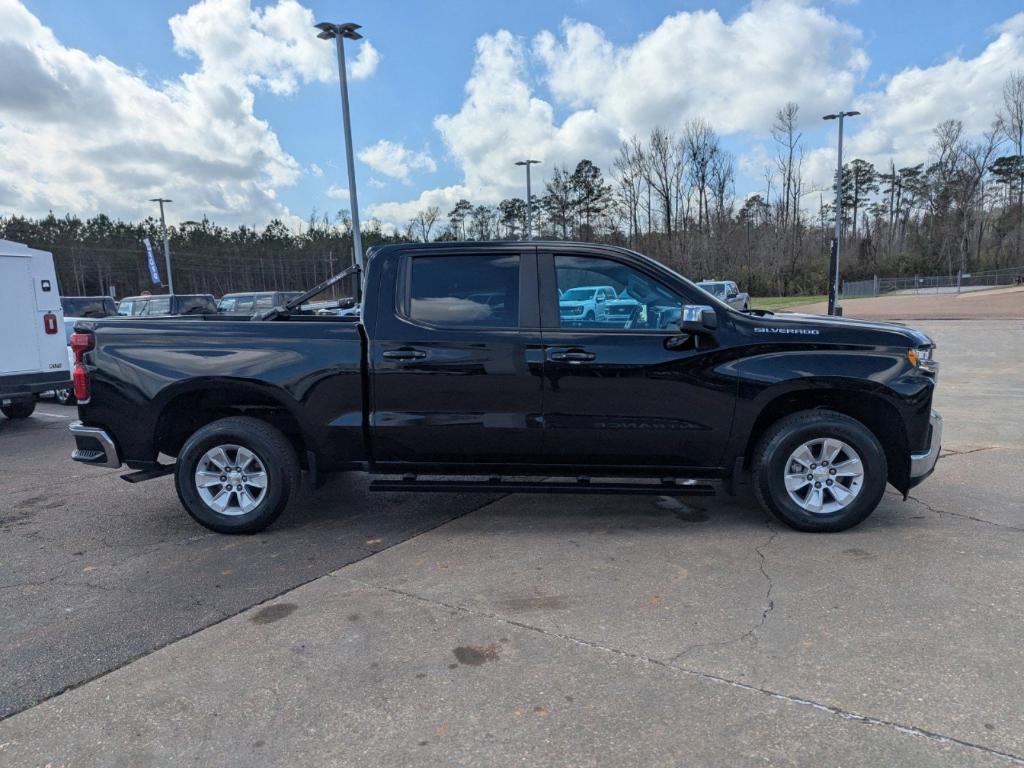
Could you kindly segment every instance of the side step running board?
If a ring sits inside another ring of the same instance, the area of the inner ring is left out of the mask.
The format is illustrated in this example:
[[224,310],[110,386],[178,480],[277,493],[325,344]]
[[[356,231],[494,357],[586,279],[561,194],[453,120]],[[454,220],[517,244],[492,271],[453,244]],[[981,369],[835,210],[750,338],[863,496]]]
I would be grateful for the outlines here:
[[160,464],[151,468],[136,471],[121,475],[121,479],[132,484],[149,480],[164,476],[173,473],[175,468],[175,464]]
[[368,489],[377,492],[450,492],[473,491],[481,492],[559,494],[571,493],[710,496],[716,493],[715,485],[705,480],[677,479],[655,480],[651,482],[625,482],[620,480],[598,481],[587,478],[579,478],[574,481],[557,481],[547,482],[528,480],[506,480],[499,477],[481,480],[422,479],[416,476],[406,476],[399,479],[385,479],[373,480]]

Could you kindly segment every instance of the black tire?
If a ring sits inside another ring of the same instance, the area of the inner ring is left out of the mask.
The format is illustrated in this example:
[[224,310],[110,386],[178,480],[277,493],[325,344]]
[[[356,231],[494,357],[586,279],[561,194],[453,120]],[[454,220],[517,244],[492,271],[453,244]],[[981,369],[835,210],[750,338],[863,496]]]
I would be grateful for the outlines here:
[[593,322],[595,319],[595,313],[592,311],[588,312],[587,312],[584,318],[585,322]]
[[[873,433],[858,421],[842,414],[827,410],[811,410],[789,415],[770,427],[761,439],[753,455],[753,487],[759,503],[767,512],[794,529],[809,532],[837,532],[853,527],[868,517],[875,509],[883,496],[887,480],[887,463],[883,447]],[[857,495],[848,506],[832,513],[816,513],[805,510],[790,497],[785,485],[786,464],[793,452],[804,443],[818,438],[831,438],[843,441],[859,454],[863,470],[862,484]]]
[[36,406],[35,399],[19,401],[0,407],[0,411],[9,419],[22,419],[30,417],[34,411]]
[[[220,533],[231,534],[255,533],[264,529],[274,522],[286,507],[292,495],[299,491],[301,476],[299,463],[293,446],[278,429],[258,419],[247,417],[229,417],[211,423],[201,428],[188,439],[178,455],[175,467],[175,484],[179,499],[192,518],[205,527]],[[206,503],[200,495],[195,482],[197,465],[206,453],[219,445],[236,445],[251,451],[264,464],[267,480],[263,495],[253,509],[243,514],[222,514]]]
[[59,404],[66,406],[73,406],[77,404],[77,400],[71,387],[66,387],[55,390],[55,398]]

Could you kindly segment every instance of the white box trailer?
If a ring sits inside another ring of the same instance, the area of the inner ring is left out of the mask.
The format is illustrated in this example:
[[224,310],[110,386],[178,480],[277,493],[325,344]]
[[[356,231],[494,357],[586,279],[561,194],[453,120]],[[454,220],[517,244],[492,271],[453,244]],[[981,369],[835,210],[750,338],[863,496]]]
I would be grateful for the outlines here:
[[11,419],[31,415],[38,393],[69,385],[70,376],[62,310],[52,255],[11,241],[0,240],[0,410]]

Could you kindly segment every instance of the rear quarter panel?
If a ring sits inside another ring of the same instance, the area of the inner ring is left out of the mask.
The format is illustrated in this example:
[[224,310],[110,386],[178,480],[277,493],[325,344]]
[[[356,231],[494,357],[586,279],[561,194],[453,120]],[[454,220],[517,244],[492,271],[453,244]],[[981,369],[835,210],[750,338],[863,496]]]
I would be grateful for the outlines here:
[[85,357],[92,379],[92,400],[79,408],[83,422],[109,430],[125,460],[153,461],[157,454],[156,431],[162,411],[180,395],[223,387],[243,387],[276,400],[292,414],[301,427],[309,447],[322,454],[326,465],[361,458],[363,405],[362,382],[363,339],[357,324],[336,322],[117,319],[93,323],[97,347]]

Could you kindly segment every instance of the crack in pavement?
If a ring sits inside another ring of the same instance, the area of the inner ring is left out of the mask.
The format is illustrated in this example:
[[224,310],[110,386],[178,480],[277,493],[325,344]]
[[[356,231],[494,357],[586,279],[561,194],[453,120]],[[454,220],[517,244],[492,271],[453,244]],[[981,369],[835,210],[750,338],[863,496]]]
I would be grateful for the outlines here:
[[772,525],[771,520],[766,520],[766,524],[771,534],[765,541],[755,547],[754,551],[759,558],[758,567],[761,574],[767,583],[767,587],[764,598],[765,602],[759,622],[738,637],[721,641],[694,644],[687,647],[671,658],[670,662],[674,663],[694,650],[705,648],[721,648],[750,638],[756,642],[756,632],[766,624],[769,615],[774,608],[774,600],[772,594],[774,586],[773,581],[766,568],[767,560],[764,551],[780,533]]
[[1024,755],[1019,755],[927,729],[857,712],[799,696],[788,694],[675,664],[672,660],[668,661],[578,638],[512,619],[493,613],[435,599],[397,588],[367,583],[335,571],[327,576],[342,579],[362,588],[386,593],[473,616],[497,621],[517,628],[560,640],[591,650],[598,650],[625,658],[687,675],[707,682],[720,684],[834,715],[849,721],[890,729],[902,734],[921,738],[940,744],[954,744],[1008,760],[1016,765],[1024,766]]
[[924,507],[930,511],[940,516],[947,515],[1004,529],[1017,532],[1024,532],[1024,528],[1018,527],[976,517],[962,513],[939,509],[924,501],[918,498],[908,494],[906,498]]
[[999,446],[984,446],[982,447],[966,450],[943,449],[943,451],[940,455],[940,458],[944,458],[952,456],[957,456],[966,455],[989,450],[996,450]]

